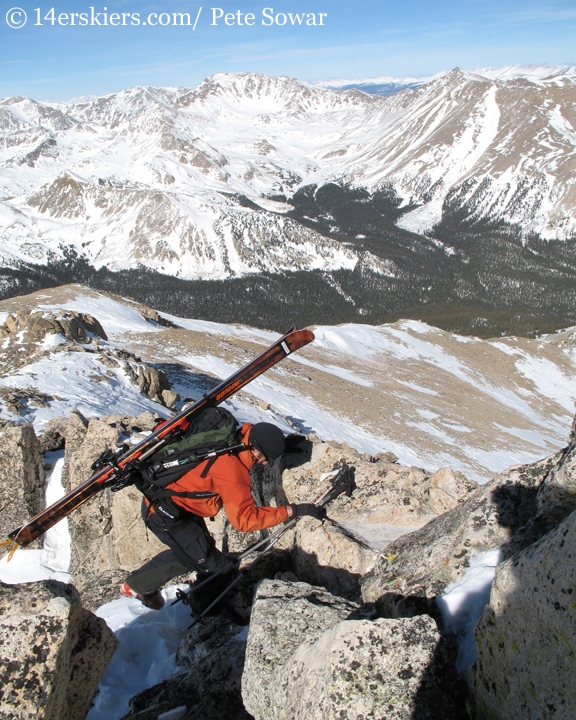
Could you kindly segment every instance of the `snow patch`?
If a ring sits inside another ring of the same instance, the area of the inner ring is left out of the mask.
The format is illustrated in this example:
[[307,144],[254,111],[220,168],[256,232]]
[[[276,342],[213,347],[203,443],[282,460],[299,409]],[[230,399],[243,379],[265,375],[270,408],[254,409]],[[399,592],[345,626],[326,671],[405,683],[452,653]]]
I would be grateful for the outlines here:
[[451,583],[446,587],[444,594],[435,600],[442,614],[446,629],[459,637],[459,647],[457,661],[457,670],[460,674],[476,661],[477,655],[474,631],[476,624],[482,615],[484,608],[489,601],[491,589],[497,566],[502,562],[503,556],[500,548],[481,553],[472,552],[469,569],[463,579],[457,582]]

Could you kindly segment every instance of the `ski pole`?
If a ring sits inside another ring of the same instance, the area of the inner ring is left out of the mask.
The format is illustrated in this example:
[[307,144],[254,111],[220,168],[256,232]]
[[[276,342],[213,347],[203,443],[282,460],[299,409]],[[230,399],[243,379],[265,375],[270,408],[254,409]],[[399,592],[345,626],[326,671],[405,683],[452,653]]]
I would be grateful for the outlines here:
[[[348,491],[348,485],[342,486],[342,478],[347,477],[354,468],[349,468],[345,463],[336,473],[325,487],[320,490],[314,498],[309,502],[322,507],[343,492],[351,496],[352,488]],[[238,563],[253,552],[266,543],[271,543],[269,548],[266,548],[265,552],[273,547],[286,532],[296,524],[298,518],[292,518],[272,534],[258,541],[233,559]],[[194,587],[193,592],[199,590],[215,578],[227,571],[223,569],[209,575],[209,576]],[[337,488],[339,493],[328,499],[328,496]],[[183,598],[179,597],[174,602],[180,601]],[[354,484],[353,477],[350,482]]]
[[[260,541],[240,555],[239,560],[254,551],[257,547],[268,541],[269,545],[259,552],[251,563],[242,570],[238,575],[194,620],[188,629],[192,627],[205,617],[240,581],[242,577],[241,573],[250,570],[281,538],[289,529],[295,525],[300,518],[294,517],[279,530],[271,536]],[[350,497],[356,486],[354,480],[354,469],[345,464],[332,479],[329,484],[318,493],[312,501],[313,504],[323,507],[343,493]],[[219,572],[206,579],[200,584],[191,590],[191,593],[197,590],[207,582],[221,573]]]

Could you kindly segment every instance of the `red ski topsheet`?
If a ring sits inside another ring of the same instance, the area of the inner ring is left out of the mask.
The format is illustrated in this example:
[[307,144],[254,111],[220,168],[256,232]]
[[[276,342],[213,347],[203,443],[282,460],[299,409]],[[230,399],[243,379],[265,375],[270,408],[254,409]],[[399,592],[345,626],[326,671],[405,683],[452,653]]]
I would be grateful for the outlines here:
[[243,387],[290,354],[313,341],[315,335],[309,330],[299,330],[293,329],[280,338],[254,360],[222,382],[191,406],[167,421],[155,432],[139,443],[114,459],[114,464],[109,464],[96,471],[89,479],[52,505],[9,534],[9,540],[2,545],[14,544],[12,552],[19,546],[26,547],[50,528],[104,488],[113,485],[132,462],[144,459],[160,448],[183,423],[188,423],[208,407],[218,405]]

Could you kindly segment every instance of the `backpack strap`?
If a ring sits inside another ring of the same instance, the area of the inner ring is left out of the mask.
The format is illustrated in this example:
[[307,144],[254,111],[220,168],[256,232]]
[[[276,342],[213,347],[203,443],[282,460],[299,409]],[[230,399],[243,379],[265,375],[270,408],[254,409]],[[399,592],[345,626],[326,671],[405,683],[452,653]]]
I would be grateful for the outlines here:
[[207,462],[200,475],[203,479],[207,477],[208,473],[212,467],[218,456],[219,455],[215,455],[209,458]]
[[146,496],[152,503],[158,500],[175,497],[179,497],[189,499],[206,499],[211,497],[215,497],[219,494],[211,491],[201,491],[193,492],[185,491],[179,492],[166,489],[159,489],[153,486],[149,486],[143,489]]

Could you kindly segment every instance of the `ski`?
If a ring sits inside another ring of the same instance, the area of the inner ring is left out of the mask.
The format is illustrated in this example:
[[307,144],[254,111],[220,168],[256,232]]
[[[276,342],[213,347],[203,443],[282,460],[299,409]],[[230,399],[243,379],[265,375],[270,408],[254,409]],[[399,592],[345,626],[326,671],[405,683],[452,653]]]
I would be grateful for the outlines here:
[[10,533],[7,540],[0,545],[11,545],[10,557],[18,547],[26,547],[50,528],[102,490],[109,487],[114,491],[131,484],[129,477],[131,464],[143,461],[177,436],[193,420],[209,407],[218,405],[286,357],[314,340],[314,334],[309,330],[299,330],[293,328],[252,361],[220,383],[195,403],[160,425],[157,430],[133,447],[122,446],[117,453],[106,451],[92,468],[96,471],[90,478],[59,500]]

